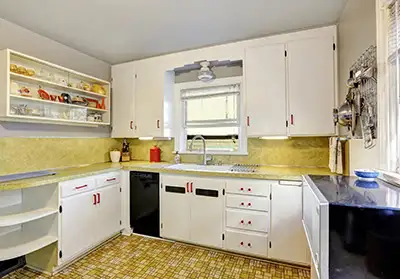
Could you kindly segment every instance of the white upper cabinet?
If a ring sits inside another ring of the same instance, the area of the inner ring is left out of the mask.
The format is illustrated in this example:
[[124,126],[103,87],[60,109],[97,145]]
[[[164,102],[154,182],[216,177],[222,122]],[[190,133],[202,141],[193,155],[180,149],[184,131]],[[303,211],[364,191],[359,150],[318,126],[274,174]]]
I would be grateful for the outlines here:
[[287,43],[288,57],[288,76],[289,120],[289,132],[290,136],[335,135],[335,127],[332,118],[332,112],[336,102],[335,85],[336,76],[335,67],[336,56],[333,45],[335,41],[334,34],[330,35],[322,35],[305,39],[300,39]]
[[163,137],[163,114],[164,92],[164,78],[165,70],[160,67],[157,63],[157,58],[153,59],[147,59],[138,62],[137,76],[136,81],[136,115],[137,137]]
[[130,64],[123,64],[112,66],[112,137],[114,138],[135,137],[135,81],[136,83],[134,65]]
[[286,100],[286,73],[285,44],[277,44],[246,48],[245,55],[245,66],[247,106],[247,134],[249,137],[270,136],[283,136],[287,134],[286,119],[287,121]]

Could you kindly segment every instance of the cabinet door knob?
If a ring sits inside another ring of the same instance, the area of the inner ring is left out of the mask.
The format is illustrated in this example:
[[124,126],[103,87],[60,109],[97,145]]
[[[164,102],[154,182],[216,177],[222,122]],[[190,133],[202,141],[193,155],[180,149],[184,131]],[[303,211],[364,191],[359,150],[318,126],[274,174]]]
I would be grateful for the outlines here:
[[252,204],[250,203],[248,203],[248,205],[250,208]]
[[242,242],[240,242],[240,245],[243,246],[245,244]]
[[248,247],[251,247],[252,246],[251,243],[248,243]]
[[97,203],[96,195],[94,193],[93,196],[94,199],[93,200],[93,205],[96,205]]
[[240,188],[240,191],[243,191],[244,189],[245,188]]
[[240,223],[243,224],[244,224],[244,220],[241,220]]
[[133,121],[130,121],[130,128],[132,131],[133,127]]
[[160,128],[160,120],[157,120],[157,128]]
[[251,188],[248,188],[248,191],[251,192]]
[[101,204],[100,203],[100,193],[97,193],[97,199],[98,197],[97,203]]
[[248,224],[251,225],[253,223],[250,221],[248,221]]
[[242,201],[241,206],[244,206],[244,202],[243,203]]

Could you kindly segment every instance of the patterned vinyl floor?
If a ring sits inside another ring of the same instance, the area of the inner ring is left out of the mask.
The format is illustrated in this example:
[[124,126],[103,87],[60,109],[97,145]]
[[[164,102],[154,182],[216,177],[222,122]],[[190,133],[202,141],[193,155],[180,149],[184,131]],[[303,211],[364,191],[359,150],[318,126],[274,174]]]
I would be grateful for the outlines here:
[[253,278],[258,279],[266,278],[303,279],[310,278],[310,270],[299,268],[247,258],[236,255],[206,249],[180,243],[176,243],[136,236],[120,236],[73,264],[54,276],[40,274],[26,268],[20,269],[8,275],[3,279],[47,279],[52,278],[59,279],[119,278],[127,279],[140,278],[152,279],[159,278],[176,278],[180,279],[191,278],[199,278],[206,279],[210,278],[243,279]]

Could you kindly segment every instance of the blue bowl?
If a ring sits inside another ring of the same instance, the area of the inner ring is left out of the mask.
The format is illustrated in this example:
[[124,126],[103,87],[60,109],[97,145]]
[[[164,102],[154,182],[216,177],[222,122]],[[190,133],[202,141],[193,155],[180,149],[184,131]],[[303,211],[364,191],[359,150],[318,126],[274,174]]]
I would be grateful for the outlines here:
[[367,179],[374,179],[378,177],[379,173],[373,170],[363,169],[358,169],[354,170],[355,175],[360,178]]

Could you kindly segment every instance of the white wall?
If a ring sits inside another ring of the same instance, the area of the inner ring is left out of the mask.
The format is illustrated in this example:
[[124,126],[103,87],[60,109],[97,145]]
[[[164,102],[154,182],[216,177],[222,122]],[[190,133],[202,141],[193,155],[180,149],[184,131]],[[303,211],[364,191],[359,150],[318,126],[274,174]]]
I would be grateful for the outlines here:
[[[111,72],[111,68],[109,64],[42,36],[32,32],[19,26],[0,18],[0,49],[9,48],[45,60],[103,79],[110,80]],[[8,123],[0,122],[0,137],[37,136],[57,136],[80,137],[109,137],[109,129],[105,127],[99,128],[66,127],[68,126],[13,123]],[[49,24],[51,24],[51,17],[49,17]]]
[[[376,45],[376,25],[375,0],[349,0],[342,13],[338,25],[339,74],[339,104],[343,103],[347,92],[346,82],[349,76],[349,69],[362,53],[371,45]],[[362,140],[351,140],[349,147],[349,161],[350,175],[355,168],[379,168],[379,159],[378,161],[379,151],[378,145],[369,151],[364,149]],[[341,129],[341,134],[345,133],[345,129]]]

